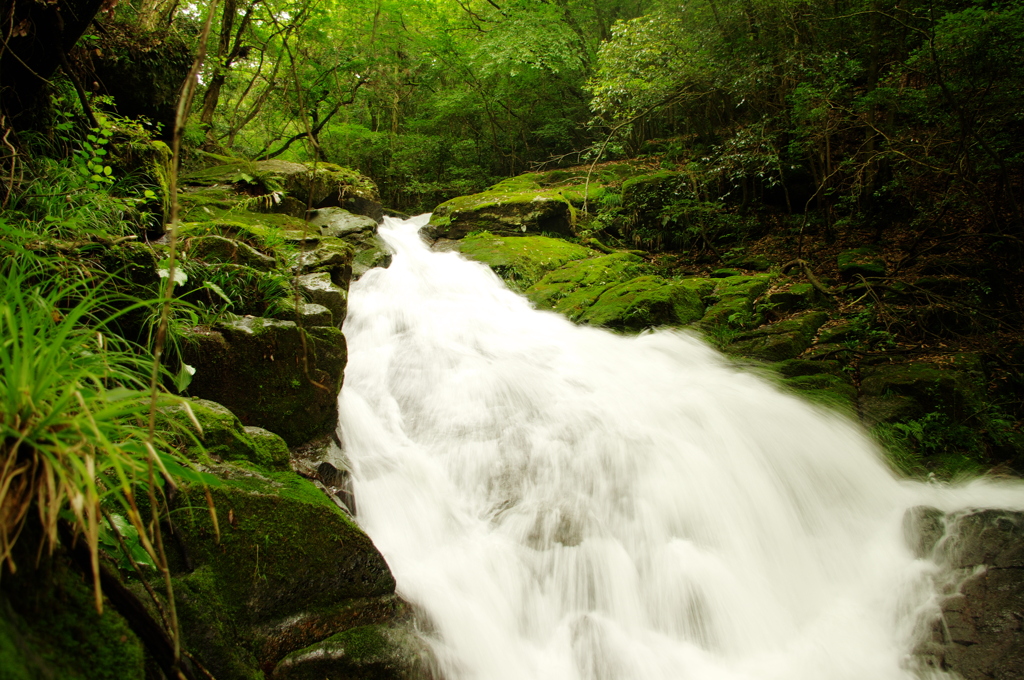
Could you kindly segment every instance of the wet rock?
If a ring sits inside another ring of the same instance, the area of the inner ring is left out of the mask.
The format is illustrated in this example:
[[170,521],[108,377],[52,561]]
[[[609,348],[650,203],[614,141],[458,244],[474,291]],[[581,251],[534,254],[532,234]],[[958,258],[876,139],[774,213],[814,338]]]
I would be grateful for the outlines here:
[[299,276],[296,280],[296,284],[301,294],[307,299],[330,310],[334,325],[340,328],[343,323],[347,313],[347,291],[340,286],[334,283],[329,273],[322,272]]
[[324,208],[311,213],[310,224],[319,228],[324,238],[335,237],[342,240],[351,248],[352,253],[349,264],[351,280],[357,280],[371,268],[390,266],[392,256],[383,240],[378,234],[377,222],[366,217],[356,216],[340,208]]
[[320,680],[327,677],[337,680],[356,680],[367,678],[378,680],[412,680],[432,677],[433,658],[428,646],[422,640],[407,629],[399,626],[373,625],[350,629],[309,647],[290,654],[274,669],[273,680]]
[[967,680],[1016,680],[1024,677],[1024,513],[1001,510],[976,510],[945,515],[934,508],[914,508],[905,515],[904,526],[910,545],[919,557],[931,557],[946,570],[947,592],[941,603],[942,618],[933,625],[931,637],[918,651],[925,664],[936,665]]
[[293,322],[256,317],[222,321],[211,327],[197,327],[188,333],[182,349],[185,362],[195,367],[196,372],[188,389],[190,394],[215,401],[228,407],[244,424],[263,427],[283,437],[290,447],[333,433],[337,420],[337,395],[340,389],[347,354],[343,334],[335,327],[314,327],[301,329]]
[[377,221],[366,216],[353,214],[347,210],[337,207],[327,207],[312,211],[309,215],[307,220],[311,226],[319,228],[321,235],[326,237],[345,238],[358,234],[372,234],[377,232]]
[[325,326],[334,326],[333,315],[330,309],[322,305],[300,301],[297,304],[294,298],[286,298],[279,300],[274,311],[270,316],[275,319],[293,321],[302,327]]

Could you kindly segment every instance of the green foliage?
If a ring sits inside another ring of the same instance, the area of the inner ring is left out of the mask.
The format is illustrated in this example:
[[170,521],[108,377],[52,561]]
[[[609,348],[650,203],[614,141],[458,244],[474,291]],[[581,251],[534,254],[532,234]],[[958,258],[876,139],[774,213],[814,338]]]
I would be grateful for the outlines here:
[[[148,377],[152,364],[147,355],[111,331],[116,319],[132,309],[131,303],[90,286],[88,280],[67,281],[45,264],[25,255],[6,259],[0,267],[0,436],[1,445],[0,507],[4,508],[0,525],[0,556],[13,570],[12,551],[30,508],[34,505],[51,546],[56,541],[58,520],[66,518],[83,534],[96,562],[101,524],[101,504],[117,508],[135,528],[149,556],[157,560],[150,534],[134,500],[140,491],[164,483],[154,470],[193,478],[161,436],[149,437],[147,425],[150,396]],[[158,395],[161,405],[171,397]]]

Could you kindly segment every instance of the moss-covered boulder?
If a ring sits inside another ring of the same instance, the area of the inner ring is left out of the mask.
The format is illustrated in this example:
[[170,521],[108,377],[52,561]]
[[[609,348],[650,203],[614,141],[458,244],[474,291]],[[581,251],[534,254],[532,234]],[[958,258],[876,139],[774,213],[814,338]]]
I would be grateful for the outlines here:
[[211,327],[197,327],[187,334],[182,350],[184,361],[197,369],[188,390],[191,395],[215,401],[228,407],[244,424],[262,427],[282,436],[290,446],[296,446],[333,433],[337,422],[337,395],[340,390],[347,353],[343,335],[339,329],[332,327],[301,328],[294,322],[255,317],[221,321]]
[[820,294],[811,283],[794,283],[772,291],[765,296],[765,301],[773,310],[786,313],[806,309],[820,301]]
[[540,308],[553,309],[576,321],[592,305],[603,292],[612,286],[649,273],[649,269],[640,256],[628,253],[617,253],[589,259],[572,261],[545,275],[535,284],[525,291],[526,296]]
[[318,208],[336,206],[379,220],[382,215],[377,187],[370,179],[353,170],[329,163],[305,164],[279,160],[252,161],[209,154],[210,165],[184,174],[181,181],[186,184],[206,186],[216,185],[229,186],[252,197],[245,206],[268,212],[284,212],[303,219],[307,207]]
[[911,400],[917,403],[920,412],[939,412],[955,418],[967,416],[980,396],[979,392],[983,378],[974,362],[965,359],[962,365],[957,365],[955,360],[945,364],[926,362],[887,363],[861,367],[861,393],[866,397],[872,397],[881,401],[897,399]]
[[837,257],[837,265],[841,277],[845,280],[853,280],[860,276],[867,278],[884,276],[886,272],[886,265],[875,249],[866,246],[841,252]]
[[607,288],[579,317],[580,323],[627,331],[637,331],[652,327],[685,325],[701,318],[704,312],[704,306],[699,297],[686,287],[657,276],[642,276]]
[[274,308],[268,316],[275,319],[295,322],[299,326],[305,328],[317,326],[334,326],[333,315],[330,309],[320,304],[305,302],[301,300],[296,301],[294,297],[279,299]]
[[296,285],[301,295],[312,303],[323,306],[331,312],[333,325],[340,328],[347,316],[347,286],[344,288],[336,284],[329,273],[321,272],[319,273],[306,274],[296,278]]
[[518,289],[525,289],[537,282],[543,275],[572,261],[590,258],[598,254],[591,249],[560,239],[541,236],[501,236],[485,232],[479,232],[467,236],[458,243],[458,249],[465,257],[486,264],[510,285]]
[[383,558],[369,539],[331,500],[310,482],[291,472],[268,473],[229,465],[210,469],[221,481],[210,488],[219,527],[219,541],[201,487],[184,485],[174,501],[178,551],[172,555],[172,571],[182,629],[187,648],[218,678],[261,678],[286,654],[349,627],[391,620],[395,613],[394,580]]
[[362,680],[368,678],[376,680],[419,680],[432,677],[433,657],[427,645],[405,627],[389,625],[371,625],[346,630],[318,643],[292,653],[283,659],[273,672],[272,680],[321,680],[326,677],[335,680]]
[[[436,207],[424,232],[431,239],[459,239],[475,231],[486,231],[503,235],[521,235],[525,233],[552,233],[567,236],[573,235],[576,211],[573,200],[582,205],[582,188],[553,187],[545,188],[531,178],[521,177],[502,182],[481,193],[455,198]],[[598,188],[595,183],[595,196]]]
[[826,312],[810,312],[791,319],[741,333],[728,345],[724,348],[728,353],[768,361],[779,361],[795,358],[810,346],[818,329],[829,318]]
[[287,445],[280,436],[259,427],[243,425],[231,411],[222,405],[209,400],[193,398],[186,403],[180,403],[161,409],[161,416],[173,424],[179,435],[175,438],[189,457],[198,462],[207,463],[214,461],[243,461],[252,463],[268,469],[288,469],[289,453]]
[[753,275],[733,275],[711,280],[714,287],[713,292],[706,297],[710,303],[700,321],[701,328],[712,329],[716,327],[741,328],[754,328],[764,321],[764,314],[755,308],[755,301],[766,292],[771,284],[772,277],[768,274],[757,274]]

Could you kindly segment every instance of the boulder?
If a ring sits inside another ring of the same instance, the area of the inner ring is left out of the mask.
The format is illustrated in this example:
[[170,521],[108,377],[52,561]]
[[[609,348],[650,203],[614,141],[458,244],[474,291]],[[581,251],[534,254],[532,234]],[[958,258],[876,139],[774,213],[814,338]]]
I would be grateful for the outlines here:
[[663,326],[681,326],[700,319],[704,312],[704,306],[699,297],[689,289],[657,276],[642,276],[608,287],[577,319],[582,323],[626,331],[639,331],[647,328]]
[[496,185],[481,193],[456,198],[437,206],[423,232],[432,241],[440,238],[460,239],[475,231],[486,231],[502,235],[521,235],[525,233],[553,233],[570,237],[574,234],[575,211],[574,200],[581,204],[581,197],[563,187],[543,188],[536,182],[526,178],[512,178]]
[[297,304],[294,298],[283,298],[277,302],[270,316],[271,318],[296,322],[300,327],[327,326],[334,326],[332,311],[323,305],[299,301]]
[[364,216],[356,216],[341,208],[331,207],[317,210],[310,214],[309,222],[311,226],[318,227],[325,240],[325,247],[334,248],[327,239],[331,237],[343,240],[351,249],[349,261],[351,280],[357,280],[368,270],[375,267],[388,267],[391,261],[391,254],[378,234],[377,222]]
[[254,678],[270,671],[286,654],[352,627],[391,622],[405,607],[394,595],[395,582],[385,562],[368,537],[315,486],[293,472],[260,472],[231,464],[209,468],[219,482],[208,486],[219,525],[219,541],[207,506],[204,487],[184,484],[173,502],[177,537],[169,559],[185,645],[216,678]]
[[329,273],[321,272],[317,273],[307,274],[297,277],[296,284],[301,294],[312,303],[322,306],[330,310],[334,326],[340,328],[344,321],[347,314],[347,291],[333,281]]
[[191,395],[215,401],[228,407],[244,424],[262,427],[281,436],[292,447],[333,433],[337,423],[337,395],[340,390],[347,353],[343,334],[336,327],[316,327],[301,329],[294,322],[254,317],[220,321],[212,327],[195,327],[187,333],[182,348],[183,360],[197,369],[188,390]]
[[170,434],[172,441],[177,441],[185,453],[192,459],[202,463],[214,461],[245,461],[270,469],[288,469],[289,453],[287,445],[281,437],[264,429],[253,426],[244,426],[232,412],[221,404],[209,400],[193,398],[187,404],[177,404],[161,409],[161,417],[174,428]]
[[325,678],[340,680],[361,680],[368,677],[377,680],[428,680],[436,675],[432,673],[435,663],[431,650],[422,639],[403,626],[377,624],[349,629],[285,657],[273,671],[272,680],[321,680]]

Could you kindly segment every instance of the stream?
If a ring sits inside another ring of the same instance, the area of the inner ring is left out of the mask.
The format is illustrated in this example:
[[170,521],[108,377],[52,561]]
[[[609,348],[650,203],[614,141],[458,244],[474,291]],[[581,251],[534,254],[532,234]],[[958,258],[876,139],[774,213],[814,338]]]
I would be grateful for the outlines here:
[[432,623],[428,636],[448,680],[881,680],[952,676],[918,667],[910,652],[938,611],[935,564],[914,558],[902,537],[902,515],[912,506],[1024,508],[1021,485],[980,480],[958,487],[897,479],[856,424],[782,392],[763,378],[738,369],[693,333],[663,330],[629,337],[574,324],[553,313],[535,310],[484,265],[428,249],[416,234],[428,215],[405,221],[386,218],[380,232],[396,255],[390,268],[371,270],[352,286],[345,330],[350,357],[340,401],[344,445],[353,473],[359,521],[391,565],[401,596],[422,609]]

